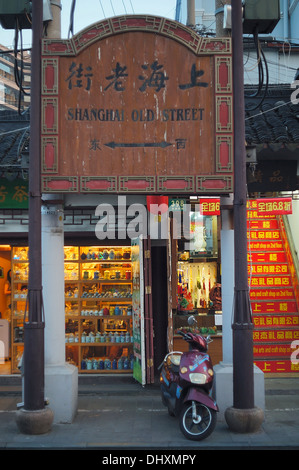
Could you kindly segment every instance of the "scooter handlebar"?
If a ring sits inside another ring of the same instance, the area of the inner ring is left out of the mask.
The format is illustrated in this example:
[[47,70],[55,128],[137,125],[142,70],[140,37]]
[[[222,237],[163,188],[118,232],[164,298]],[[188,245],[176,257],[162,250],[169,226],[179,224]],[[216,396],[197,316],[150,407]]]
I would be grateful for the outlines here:
[[189,342],[190,343],[194,343],[194,344],[196,348],[200,347],[200,350],[205,350],[206,352],[208,345],[208,343],[211,342],[210,336],[206,337],[206,338],[200,334],[196,335],[193,334],[188,332],[181,331],[177,331],[177,333],[181,335],[185,341]]
[[188,333],[182,331],[178,331],[176,332],[185,338],[189,339],[193,339],[192,338]]

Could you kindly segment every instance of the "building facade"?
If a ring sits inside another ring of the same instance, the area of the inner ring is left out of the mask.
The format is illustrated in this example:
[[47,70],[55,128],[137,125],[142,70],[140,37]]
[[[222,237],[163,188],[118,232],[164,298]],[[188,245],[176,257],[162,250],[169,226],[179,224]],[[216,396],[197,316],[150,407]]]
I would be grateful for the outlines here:
[[15,53],[6,47],[0,45],[0,110],[7,110],[24,112],[30,106],[30,94],[31,60],[30,53],[24,51]]
[[[280,0],[280,20],[271,33],[259,35],[260,45],[264,53],[269,75],[269,83],[274,84],[290,84],[296,79],[298,66],[298,48],[299,44],[298,31],[296,25],[299,19],[299,3],[295,0]],[[211,2],[207,0],[195,0],[195,29],[201,34],[213,36],[216,34],[215,2]],[[248,85],[253,85],[258,83],[258,60],[259,55],[254,44],[253,35],[245,34],[243,46],[244,48],[244,83]],[[176,20],[186,25],[187,21],[188,0],[178,0],[176,8]],[[226,30],[230,35],[230,27]],[[224,2],[228,4],[231,2]]]

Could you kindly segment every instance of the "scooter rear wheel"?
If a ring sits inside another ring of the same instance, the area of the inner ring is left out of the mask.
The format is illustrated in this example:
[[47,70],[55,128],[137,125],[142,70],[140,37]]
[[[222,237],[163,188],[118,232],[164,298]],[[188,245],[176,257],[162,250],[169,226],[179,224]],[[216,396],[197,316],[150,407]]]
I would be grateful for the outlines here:
[[193,418],[192,407],[192,402],[187,402],[183,407],[180,414],[180,429],[183,434],[187,439],[197,441],[202,440],[208,437],[213,431],[216,425],[217,417],[216,411],[207,407],[203,404],[198,402],[194,402],[196,409],[196,419]]

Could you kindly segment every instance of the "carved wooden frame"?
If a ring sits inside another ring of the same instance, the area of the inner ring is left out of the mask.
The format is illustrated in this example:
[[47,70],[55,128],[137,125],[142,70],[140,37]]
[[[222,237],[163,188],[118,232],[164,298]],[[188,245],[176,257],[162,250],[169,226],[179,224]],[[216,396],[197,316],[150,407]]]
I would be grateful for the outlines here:
[[[232,72],[231,42],[230,38],[205,38],[198,35],[191,29],[177,22],[164,18],[147,15],[127,15],[107,19],[91,25],[68,40],[52,39],[43,39],[42,44],[42,96],[41,100],[42,112],[41,130],[42,192],[110,193],[169,194],[217,194],[233,192],[233,123]],[[180,43],[198,55],[213,57],[215,73],[215,114],[216,118],[215,135],[215,175],[166,175],[161,176],[149,175],[137,177],[131,175],[105,176],[98,175],[88,176],[78,176],[70,175],[66,177],[58,174],[59,148],[59,119],[58,110],[59,88],[58,82],[59,68],[59,58],[66,56],[75,56],[95,42],[110,36],[131,31],[145,31],[162,35]]]

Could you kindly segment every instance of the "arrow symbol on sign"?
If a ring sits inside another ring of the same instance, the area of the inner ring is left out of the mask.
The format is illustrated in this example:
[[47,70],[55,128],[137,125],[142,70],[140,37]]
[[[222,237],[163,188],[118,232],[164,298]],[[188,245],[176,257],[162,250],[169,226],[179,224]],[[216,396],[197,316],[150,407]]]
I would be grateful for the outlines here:
[[150,143],[123,143],[109,142],[104,145],[113,149],[118,148],[145,148],[145,147],[149,148],[153,148],[157,147],[161,148],[165,148],[172,145],[172,144],[168,142]]

